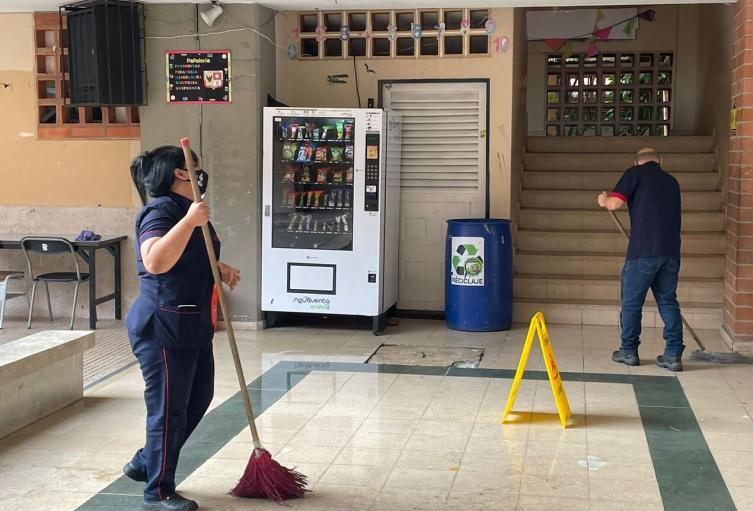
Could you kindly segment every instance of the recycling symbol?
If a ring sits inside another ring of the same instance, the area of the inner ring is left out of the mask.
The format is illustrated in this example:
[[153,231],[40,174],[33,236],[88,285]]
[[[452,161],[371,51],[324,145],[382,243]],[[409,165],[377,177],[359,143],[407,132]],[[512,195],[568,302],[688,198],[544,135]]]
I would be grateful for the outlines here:
[[458,245],[458,246],[452,258],[452,263],[455,273],[460,276],[466,276],[473,277],[479,275],[483,270],[483,259],[479,252],[478,248],[473,244],[467,243]]

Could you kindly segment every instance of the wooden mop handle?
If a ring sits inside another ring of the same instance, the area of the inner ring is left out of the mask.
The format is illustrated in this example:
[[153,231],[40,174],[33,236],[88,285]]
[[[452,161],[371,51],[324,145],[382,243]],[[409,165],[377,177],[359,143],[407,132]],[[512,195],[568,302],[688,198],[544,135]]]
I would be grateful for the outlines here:
[[[201,228],[208,254],[220,305],[225,323],[229,342],[247,418],[255,448],[260,448],[261,446],[249,395],[233,330],[230,312],[225,295],[209,228],[205,223]],[[197,182],[195,167],[188,138],[182,138],[180,143],[184,153],[185,164],[190,176],[190,181],[195,202],[203,202]]]
[[614,211],[607,209],[608,212],[618,228],[625,238],[629,240],[629,236],[621,223],[614,212]]

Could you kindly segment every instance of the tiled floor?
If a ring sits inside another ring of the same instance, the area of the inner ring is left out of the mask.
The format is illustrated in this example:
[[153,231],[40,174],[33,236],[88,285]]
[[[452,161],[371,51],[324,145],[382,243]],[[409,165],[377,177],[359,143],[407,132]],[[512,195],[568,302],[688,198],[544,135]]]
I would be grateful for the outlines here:
[[[538,348],[534,348],[510,422],[498,423],[527,328],[520,326],[509,332],[477,334],[449,331],[438,321],[404,320],[382,337],[373,337],[369,331],[297,328],[237,333],[263,441],[277,460],[308,475],[313,492],[291,506],[303,510],[421,510],[425,509],[612,510],[753,510],[753,366],[715,366],[686,362],[686,371],[677,377],[652,365],[653,357],[661,351],[660,330],[646,329],[641,353],[645,365],[635,368],[615,365],[608,359],[618,337],[616,328],[548,326],[573,413],[569,429],[560,427]],[[83,401],[0,441],[0,510],[139,509],[139,485],[120,478],[120,468],[143,440],[143,382],[135,366],[89,389]],[[214,343],[217,362],[216,396],[209,413],[186,446],[179,468],[180,492],[201,502],[203,510],[279,509],[269,502],[241,500],[226,495],[243,471],[251,449],[225,336],[219,333]],[[431,347],[485,347],[480,369],[453,369],[403,364],[380,366],[362,364],[382,342]],[[710,350],[724,349],[716,332],[701,332]]]

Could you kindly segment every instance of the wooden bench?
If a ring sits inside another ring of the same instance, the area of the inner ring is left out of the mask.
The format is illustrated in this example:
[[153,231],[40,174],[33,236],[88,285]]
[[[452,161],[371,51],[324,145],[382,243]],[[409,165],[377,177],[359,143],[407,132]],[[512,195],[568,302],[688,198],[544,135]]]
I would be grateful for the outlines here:
[[69,331],[44,331],[0,345],[0,439],[82,398],[83,394],[83,352],[95,345],[94,332]]

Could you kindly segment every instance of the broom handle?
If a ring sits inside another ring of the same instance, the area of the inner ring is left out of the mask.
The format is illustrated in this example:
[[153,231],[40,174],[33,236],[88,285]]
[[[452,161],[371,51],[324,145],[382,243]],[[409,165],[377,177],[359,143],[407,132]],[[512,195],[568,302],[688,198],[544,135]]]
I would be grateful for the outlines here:
[[[201,228],[209,259],[221,309],[226,326],[228,338],[247,418],[255,448],[261,448],[260,441],[248,391],[233,330],[230,312],[225,295],[208,224],[204,224]],[[180,142],[183,150],[187,169],[189,173],[194,200],[199,203],[203,200],[199,191],[193,159],[188,138],[182,138]]]
[[[701,341],[699,337],[683,315],[680,314],[682,322],[688,330],[697,344],[698,344],[702,351],[705,351],[705,347]],[[629,237],[626,231],[614,212],[614,211],[607,209],[607,210],[615,224],[627,240],[629,240]]]

